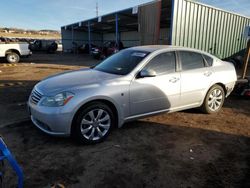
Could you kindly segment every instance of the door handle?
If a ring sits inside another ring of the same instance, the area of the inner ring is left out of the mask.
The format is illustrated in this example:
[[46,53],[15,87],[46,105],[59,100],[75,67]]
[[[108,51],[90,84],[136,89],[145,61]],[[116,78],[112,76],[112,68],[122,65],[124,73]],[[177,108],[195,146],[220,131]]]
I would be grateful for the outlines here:
[[204,76],[208,76],[207,77],[211,76],[212,72],[210,71],[208,71],[204,73]]
[[170,79],[169,82],[175,83],[180,80],[179,79],[179,78],[174,77]]

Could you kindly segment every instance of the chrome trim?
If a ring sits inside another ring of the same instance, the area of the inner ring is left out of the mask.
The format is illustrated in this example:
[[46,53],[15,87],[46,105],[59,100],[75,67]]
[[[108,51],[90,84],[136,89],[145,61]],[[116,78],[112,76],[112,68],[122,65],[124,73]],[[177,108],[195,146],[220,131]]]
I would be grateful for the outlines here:
[[37,104],[41,99],[43,95],[43,94],[38,91],[39,90],[34,89],[31,94],[30,99],[30,100],[33,104]]

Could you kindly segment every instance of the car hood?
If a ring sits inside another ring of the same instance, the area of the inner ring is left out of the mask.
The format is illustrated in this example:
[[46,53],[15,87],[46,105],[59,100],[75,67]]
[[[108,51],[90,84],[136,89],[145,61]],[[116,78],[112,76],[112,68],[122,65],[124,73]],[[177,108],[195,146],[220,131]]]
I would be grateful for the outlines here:
[[102,82],[112,79],[120,77],[120,75],[111,74],[103,72],[87,68],[89,69],[82,69],[75,71],[71,71],[62,73],[48,77],[43,80],[36,85],[36,89],[40,92],[45,95],[48,95],[55,94],[62,91],[69,91],[75,88],[81,87],[82,86],[86,86],[98,83],[99,84]]

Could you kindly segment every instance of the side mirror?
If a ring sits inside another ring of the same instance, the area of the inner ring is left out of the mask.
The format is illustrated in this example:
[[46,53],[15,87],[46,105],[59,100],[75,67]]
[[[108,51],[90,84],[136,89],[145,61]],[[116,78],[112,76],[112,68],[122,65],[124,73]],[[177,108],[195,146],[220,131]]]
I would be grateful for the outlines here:
[[139,76],[143,78],[144,77],[155,77],[156,76],[156,72],[154,70],[146,69],[144,70],[142,70],[139,74]]

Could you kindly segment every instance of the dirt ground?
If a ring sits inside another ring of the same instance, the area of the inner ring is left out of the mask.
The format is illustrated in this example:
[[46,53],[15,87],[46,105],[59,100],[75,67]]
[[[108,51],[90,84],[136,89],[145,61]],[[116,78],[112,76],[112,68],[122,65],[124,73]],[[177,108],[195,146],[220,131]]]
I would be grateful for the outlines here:
[[[25,176],[25,187],[49,187],[51,183],[59,182],[70,188],[95,187],[119,188],[128,187],[201,187],[250,187],[250,100],[231,95],[227,100],[221,112],[213,115],[206,115],[195,109],[176,113],[160,115],[125,124],[123,128],[114,130],[105,142],[95,145],[78,145],[69,138],[55,138],[44,134],[35,128],[29,120],[3,127],[1,124],[6,124],[9,120],[27,118],[25,103],[34,84],[43,78],[54,73],[76,69],[86,66],[92,66],[98,62],[86,56],[67,54],[53,54],[49,55],[35,54],[32,57],[15,66],[8,66],[0,63],[0,133],[22,168]],[[8,169],[6,175],[7,187],[15,187],[16,180],[14,174]]]

